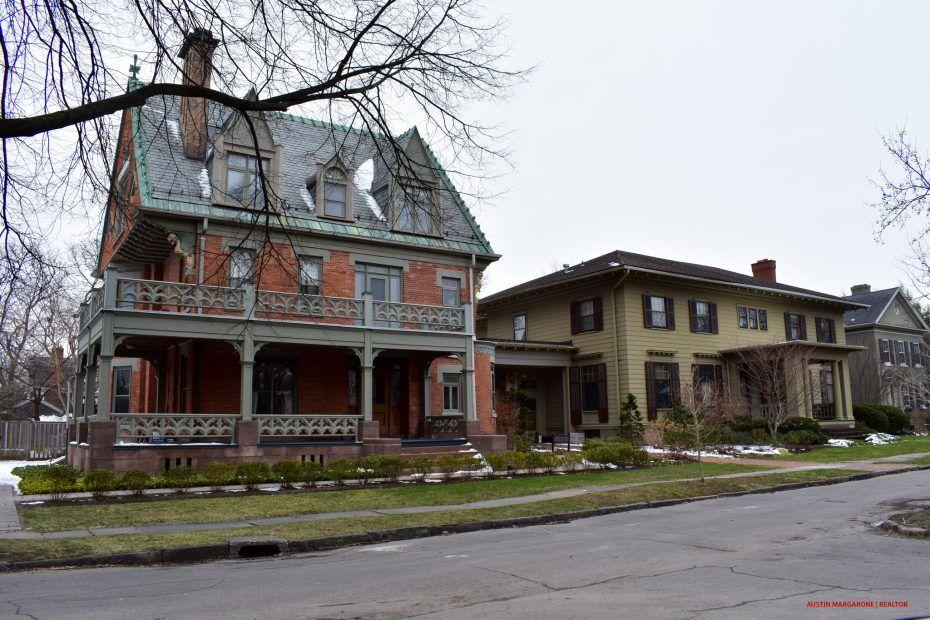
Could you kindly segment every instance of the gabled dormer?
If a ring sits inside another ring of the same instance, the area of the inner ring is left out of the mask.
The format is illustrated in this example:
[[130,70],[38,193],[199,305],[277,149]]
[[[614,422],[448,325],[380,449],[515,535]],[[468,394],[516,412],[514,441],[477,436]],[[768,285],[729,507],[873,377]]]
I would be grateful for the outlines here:
[[397,141],[403,153],[385,153],[385,161],[380,170],[376,170],[373,195],[387,216],[388,222],[393,231],[438,237],[443,235],[442,212],[440,198],[443,181],[417,129],[415,127]]
[[[206,154],[206,168],[209,172],[212,189],[212,203],[230,206],[263,209],[267,199],[272,206],[280,203],[281,191],[282,148],[276,144],[264,115],[259,113],[249,113],[248,117],[238,112],[232,112],[226,119]],[[270,187],[263,191],[259,171],[260,166]],[[254,97],[254,90],[248,96]]]
[[354,212],[354,197],[355,193],[354,180],[355,171],[349,168],[338,153],[325,163],[318,164],[316,172],[307,182],[307,190],[314,199],[317,217],[351,222],[355,221]]

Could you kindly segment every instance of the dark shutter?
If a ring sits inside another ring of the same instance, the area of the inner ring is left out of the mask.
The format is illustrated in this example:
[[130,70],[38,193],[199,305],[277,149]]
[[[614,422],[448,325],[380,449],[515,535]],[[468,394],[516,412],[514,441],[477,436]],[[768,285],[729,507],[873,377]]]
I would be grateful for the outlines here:
[[680,404],[680,388],[679,363],[669,363],[670,376],[671,382],[671,398],[673,407]]
[[608,422],[608,404],[607,375],[606,364],[597,364],[598,396],[598,422],[603,424]]
[[719,333],[717,307],[717,303],[709,303],[711,333],[715,334]]
[[688,300],[688,301],[690,332],[697,332],[698,330],[697,321],[696,300]]
[[665,298],[667,321],[667,328],[671,330],[675,329],[674,299],[669,297],[670,298]]
[[581,383],[581,374],[580,367],[572,366],[569,370],[570,396],[570,419],[571,425],[575,426],[581,424],[582,420],[582,406]]
[[571,334],[575,335],[579,334],[581,330],[580,325],[580,302],[574,300],[570,305],[570,314]]
[[791,329],[791,313],[784,313],[785,330],[786,336],[786,340],[792,340]]
[[806,315],[799,315],[800,337],[801,340],[807,340],[806,321]]
[[651,303],[651,299],[649,294],[644,293],[642,296],[643,300],[643,307],[644,325],[646,328],[650,328],[653,326],[652,322]]
[[602,297],[598,296],[593,299],[594,313],[594,331],[603,331],[603,302]]
[[647,400],[647,420],[651,421],[655,421],[657,418],[656,395],[655,390],[655,374],[654,367],[652,362],[646,362],[645,365]]

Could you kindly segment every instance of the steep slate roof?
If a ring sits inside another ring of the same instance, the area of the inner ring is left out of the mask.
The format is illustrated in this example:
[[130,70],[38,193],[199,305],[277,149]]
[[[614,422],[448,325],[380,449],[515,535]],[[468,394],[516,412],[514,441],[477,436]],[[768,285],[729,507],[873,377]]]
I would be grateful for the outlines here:
[[652,271],[670,275],[704,279],[725,284],[768,289],[833,302],[848,304],[847,300],[841,297],[779,283],[774,283],[755,277],[714,267],[677,261],[617,250],[548,275],[537,278],[483,298],[478,302],[483,304],[494,301],[499,301],[518,294],[567,282],[598,274],[627,269]]
[[[439,202],[443,232],[441,238],[392,231],[386,219],[386,210],[373,199],[370,190],[376,167],[373,160],[379,160],[378,140],[384,153],[386,138],[356,129],[272,111],[264,116],[275,143],[282,148],[281,193],[284,212],[277,218],[286,228],[375,239],[418,246],[489,255],[494,255],[493,250],[459,194],[425,142],[424,147],[440,181]],[[142,195],[142,207],[192,217],[206,216],[252,223],[257,215],[254,211],[212,204],[209,189],[209,169],[204,163],[184,157],[178,120],[179,97],[158,97],[131,111],[140,191]],[[317,164],[327,163],[338,149],[345,166],[356,171],[353,201],[355,222],[341,223],[316,218],[313,199],[306,190],[306,183],[316,172]],[[210,103],[208,130],[211,144],[233,113],[229,108]],[[131,81],[130,89],[140,83]]]
[[899,292],[899,287],[846,296],[845,299],[859,303],[868,305],[868,307],[848,311],[844,313],[843,322],[845,327],[877,323],[883,312],[890,302]]

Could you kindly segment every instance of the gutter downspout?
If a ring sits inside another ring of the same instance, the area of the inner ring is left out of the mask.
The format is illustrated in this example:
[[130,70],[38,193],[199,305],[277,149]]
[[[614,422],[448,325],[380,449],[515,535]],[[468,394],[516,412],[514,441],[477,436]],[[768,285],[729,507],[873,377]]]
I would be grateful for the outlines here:
[[613,326],[613,357],[618,404],[618,415],[623,402],[620,378],[619,361],[619,343],[618,345],[619,335],[617,314],[616,291],[623,284],[630,274],[630,271],[625,271],[618,281],[611,287],[611,307]]

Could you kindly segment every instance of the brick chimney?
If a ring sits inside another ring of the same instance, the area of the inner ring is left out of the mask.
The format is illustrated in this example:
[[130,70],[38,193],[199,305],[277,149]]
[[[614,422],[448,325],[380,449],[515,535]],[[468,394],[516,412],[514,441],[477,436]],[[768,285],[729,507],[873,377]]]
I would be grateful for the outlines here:
[[777,261],[765,258],[758,261],[751,265],[753,276],[760,279],[773,283],[777,282],[776,277],[776,262]]
[[[195,28],[192,32],[186,35],[178,55],[184,60],[182,82],[186,85],[192,84],[209,88],[211,84],[211,77],[213,66],[213,53],[219,42],[210,31],[202,28]],[[208,101],[198,97],[181,97],[179,123],[185,156],[190,159],[201,161],[205,160],[208,137],[207,131]]]
[[856,285],[853,285],[850,290],[852,295],[857,295],[870,292],[871,288],[870,284],[860,284]]

